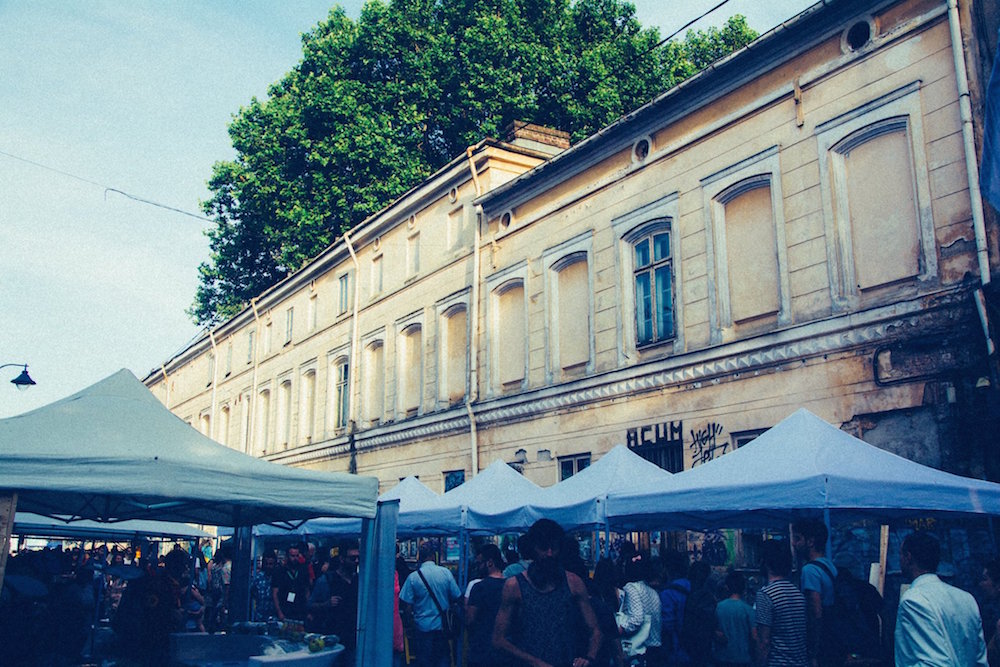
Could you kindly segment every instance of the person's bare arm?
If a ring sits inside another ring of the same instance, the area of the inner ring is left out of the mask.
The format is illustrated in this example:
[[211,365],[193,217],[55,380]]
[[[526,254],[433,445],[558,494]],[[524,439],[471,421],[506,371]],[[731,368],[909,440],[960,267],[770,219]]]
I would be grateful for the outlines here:
[[585,627],[591,632],[586,657],[574,659],[573,667],[589,667],[595,663],[602,639],[602,634],[599,627],[597,619],[590,602],[586,587],[581,579],[575,574],[567,573],[567,579],[570,590],[579,607]]
[[757,625],[756,631],[757,660],[759,664],[767,664],[770,646],[770,627],[765,625]]
[[515,576],[505,582],[502,592],[501,604],[497,613],[492,641],[494,647],[504,651],[534,667],[552,667],[545,662],[515,646],[507,637],[513,615],[520,603],[520,589]]

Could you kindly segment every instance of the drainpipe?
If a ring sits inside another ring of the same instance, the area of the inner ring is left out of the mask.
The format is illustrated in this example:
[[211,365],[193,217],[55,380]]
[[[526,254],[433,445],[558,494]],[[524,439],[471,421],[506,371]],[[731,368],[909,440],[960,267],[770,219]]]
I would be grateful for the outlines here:
[[[475,225],[473,267],[470,314],[472,325],[472,334],[468,390],[465,404],[468,413],[470,425],[471,471],[472,477],[476,476],[479,470],[478,461],[479,454],[477,426],[473,406],[478,397],[478,356],[480,332],[479,319],[479,304],[481,257],[480,249],[481,237],[482,207],[478,205],[474,211]],[[466,152],[477,197],[483,194],[474,159],[473,147],[469,146]]]
[[[351,358],[349,368],[350,378],[349,419],[348,425],[352,454],[352,462],[354,459],[354,434],[357,423],[357,404],[359,400],[359,379],[357,370],[360,364],[359,359],[359,313],[360,291],[360,264],[349,235],[346,231],[343,236],[346,245],[351,256],[355,271],[351,343]],[[353,466],[352,472],[356,472],[356,461]]]
[[218,358],[216,339],[213,331],[209,329],[209,336],[212,348],[212,396],[210,412],[210,431],[208,435],[210,438],[215,439],[216,427],[217,393],[217,380]]
[[958,88],[963,140],[967,175],[974,230],[980,274],[981,286],[974,294],[974,299],[986,341],[988,354],[992,356],[996,348],[990,333],[989,319],[982,288],[988,285],[991,279],[978,167],[976,159],[973,119],[967,71],[962,44],[961,26],[957,0],[948,0],[948,15],[953,59]]
[[976,157],[972,111],[966,66],[963,53],[960,21],[957,0],[948,0],[948,12],[952,51],[958,88],[966,167],[980,274],[981,284],[985,287],[991,280],[981,192]]
[[255,442],[256,430],[255,426],[257,395],[258,365],[258,356],[257,352],[260,338],[260,320],[257,305],[258,298],[254,297],[249,301],[253,312],[255,324],[255,329],[252,353],[253,365],[250,394],[248,398],[249,422],[248,427],[249,431],[247,439],[247,454],[255,456]]

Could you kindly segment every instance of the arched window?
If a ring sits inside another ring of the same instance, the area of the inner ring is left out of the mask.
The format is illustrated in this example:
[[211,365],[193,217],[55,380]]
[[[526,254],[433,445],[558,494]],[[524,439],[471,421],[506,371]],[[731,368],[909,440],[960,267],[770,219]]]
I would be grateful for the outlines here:
[[638,346],[649,345],[672,339],[674,335],[673,286],[673,259],[671,249],[671,231],[669,222],[663,221],[647,226],[628,238],[632,248],[632,268],[635,298],[636,342]]
[[314,435],[315,411],[315,403],[316,373],[315,369],[309,369],[302,374],[299,399],[300,413],[300,417],[299,432],[301,440],[305,443],[312,442]]
[[416,414],[421,404],[422,388],[422,329],[420,324],[411,324],[400,332],[398,348],[399,368],[397,387],[399,411],[404,415]]
[[292,408],[291,404],[292,384],[291,379],[286,379],[280,382],[278,392],[277,415],[277,444],[280,449],[287,449],[290,443],[291,431],[291,422]]
[[501,389],[512,389],[521,387],[525,377],[526,355],[525,349],[527,336],[526,325],[524,285],[521,280],[513,280],[502,285],[495,290],[496,315],[492,329],[498,371],[497,378]]
[[442,320],[442,334],[440,343],[442,351],[441,370],[441,389],[440,398],[450,404],[461,401],[465,397],[468,374],[468,311],[465,304],[459,304],[445,311]]
[[384,356],[384,346],[382,340],[377,340],[368,344],[365,349],[364,381],[365,393],[365,416],[370,423],[377,423],[382,420],[384,413],[385,379]]
[[586,252],[577,252],[551,265],[556,274],[554,297],[554,335],[558,369],[565,371],[585,365],[590,361],[591,339],[590,289],[587,256]]

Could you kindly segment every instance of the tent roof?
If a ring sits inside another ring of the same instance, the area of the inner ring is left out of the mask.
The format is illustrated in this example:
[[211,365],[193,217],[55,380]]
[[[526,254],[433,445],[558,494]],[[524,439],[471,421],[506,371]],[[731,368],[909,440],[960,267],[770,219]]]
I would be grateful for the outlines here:
[[529,525],[537,518],[530,508],[541,499],[542,489],[504,462],[498,459],[471,479],[445,493],[441,498],[441,504],[446,507],[464,508],[466,513],[465,524],[468,531],[475,532],[502,532],[508,530],[520,530]]
[[[461,529],[461,508],[443,506],[441,497],[415,477],[409,476],[378,497],[380,502],[398,500],[400,504],[396,533],[400,536],[457,534]],[[309,520],[292,530],[269,526],[255,526],[254,533],[261,536],[316,535],[359,535],[362,529],[360,520],[338,518],[318,518]]]
[[129,520],[112,523],[104,523],[87,520],[68,522],[27,512],[16,512],[12,534],[28,536],[55,537],[102,540],[130,540],[136,538],[197,539],[214,537],[211,534],[188,524],[149,520]]
[[862,516],[890,517],[933,513],[1000,514],[1000,485],[964,477],[924,466],[868,444],[831,425],[802,408],[748,444],[717,459],[670,477],[667,482],[609,494],[607,510],[611,524],[622,528],[659,527],[697,528],[782,523],[795,514],[827,509],[848,510]]
[[140,518],[230,526],[298,520],[319,516],[375,517],[378,480],[374,478],[293,468],[257,459],[215,443],[172,414],[128,370],[122,370],[71,396],[23,415],[0,420],[0,486],[18,493],[18,509],[49,516],[60,515],[104,521]]
[[628,489],[638,486],[655,486],[667,483],[672,474],[644,459],[623,445],[617,445],[594,462],[589,467],[554,485],[543,489],[536,508],[540,515],[555,520],[567,530],[602,527],[605,523],[604,508],[607,494]]

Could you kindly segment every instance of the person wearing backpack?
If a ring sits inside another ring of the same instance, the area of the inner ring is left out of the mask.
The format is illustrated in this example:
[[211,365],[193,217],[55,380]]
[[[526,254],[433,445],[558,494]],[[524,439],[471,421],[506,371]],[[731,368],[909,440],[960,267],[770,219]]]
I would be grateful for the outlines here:
[[689,569],[689,577],[691,584],[691,592],[685,603],[679,637],[681,646],[689,658],[689,664],[695,667],[705,667],[711,663],[713,645],[716,635],[717,624],[716,613],[717,601],[714,582],[711,577],[711,567],[707,561],[701,560],[693,562]]
[[677,666],[690,664],[690,659],[681,645],[680,638],[687,599],[692,589],[688,574],[689,558],[686,552],[669,552],[663,556],[664,566],[664,579],[667,583],[661,590],[659,594],[661,605],[661,636],[662,648],[666,656],[667,664]]
[[835,625],[843,620],[838,618],[838,610],[834,609],[835,603],[835,582],[837,578],[837,568],[825,554],[828,537],[828,531],[824,523],[816,519],[804,519],[794,523],[792,527],[792,545],[802,564],[800,572],[800,587],[807,601],[807,632],[808,654],[812,667],[842,667],[846,661],[847,653]]

